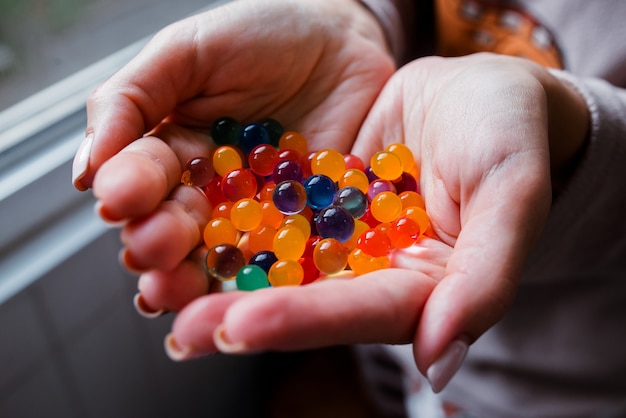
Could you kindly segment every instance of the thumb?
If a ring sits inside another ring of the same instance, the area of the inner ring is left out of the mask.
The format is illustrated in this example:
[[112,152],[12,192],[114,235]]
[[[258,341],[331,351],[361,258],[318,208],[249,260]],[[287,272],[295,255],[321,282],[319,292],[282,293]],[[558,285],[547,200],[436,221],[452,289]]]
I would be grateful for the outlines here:
[[[92,186],[95,173],[103,163],[133,141],[141,137],[170,114],[177,104],[185,99],[191,88],[189,81],[191,77],[191,63],[193,59],[194,43],[191,31],[182,32],[173,26],[156,35],[148,44],[133,60],[94,91],[90,96],[87,103],[87,123],[86,136],[76,154],[73,165],[72,181],[77,189],[84,190]],[[173,38],[167,34],[176,29],[179,36]]]
[[550,205],[550,191],[547,155],[534,160],[534,164],[527,160],[521,162],[526,170],[514,163],[499,169],[500,173],[484,180],[461,212],[461,229],[446,267],[445,275],[435,288],[426,303],[415,335],[414,346],[415,359],[419,369],[425,374],[435,392],[442,390],[460,367],[471,343],[501,319],[513,302],[525,259],[539,234]]

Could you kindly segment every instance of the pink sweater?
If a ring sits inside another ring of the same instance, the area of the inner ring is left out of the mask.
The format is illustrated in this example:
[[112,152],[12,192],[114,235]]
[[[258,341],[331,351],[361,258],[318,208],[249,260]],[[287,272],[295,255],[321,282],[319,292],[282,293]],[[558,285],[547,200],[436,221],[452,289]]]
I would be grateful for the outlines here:
[[[626,416],[626,89],[626,1],[622,0],[522,0],[511,2],[488,0],[465,0],[460,2],[470,16],[482,7],[496,7],[503,13],[502,5],[514,5],[514,11],[522,11],[542,29],[532,33],[541,40],[552,39],[558,48],[564,69],[553,72],[573,85],[585,96],[592,118],[591,138],[584,157],[567,187],[554,201],[547,227],[528,260],[515,304],[504,319],[472,345],[465,363],[441,396],[479,417],[523,417]],[[419,32],[428,26],[418,23],[425,2],[405,0],[363,0],[378,17],[386,32],[399,65],[415,57],[421,51],[434,51],[428,35]]]

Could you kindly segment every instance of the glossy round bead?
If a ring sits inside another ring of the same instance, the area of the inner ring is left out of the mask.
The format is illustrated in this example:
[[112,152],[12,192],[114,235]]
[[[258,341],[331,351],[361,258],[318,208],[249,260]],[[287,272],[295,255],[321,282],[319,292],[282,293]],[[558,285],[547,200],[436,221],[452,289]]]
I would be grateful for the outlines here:
[[253,253],[257,253],[263,251],[273,251],[273,241],[275,236],[277,232],[276,228],[266,225],[261,224],[254,229],[250,231],[248,239],[248,247]]
[[355,226],[354,231],[352,235],[343,245],[351,252],[356,246],[358,238],[360,237],[362,233],[371,228],[371,226],[366,223],[361,219],[357,219],[359,220],[355,220]]
[[420,234],[420,228],[417,222],[408,216],[400,216],[390,224],[388,234],[393,248],[407,248],[414,244]]
[[303,176],[301,164],[297,161],[293,160],[284,160],[278,162],[275,166],[273,170],[272,176],[272,180],[277,184],[284,181],[291,180],[300,182],[303,180]]
[[347,241],[352,235],[354,231],[354,219],[350,213],[344,208],[337,206],[330,206],[323,209],[316,215],[315,224],[317,232],[321,238],[334,238],[341,242]]
[[272,200],[263,200],[260,202],[263,214],[262,220],[262,224],[269,225],[277,229],[279,228],[282,222],[285,217],[285,215],[279,211]]
[[224,195],[221,189],[222,177],[220,176],[214,176],[204,188],[204,192],[213,208],[223,202],[228,201],[228,200]]
[[314,249],[313,260],[317,268],[321,273],[328,274],[334,274],[344,270],[347,265],[349,251],[342,243],[335,239],[331,238],[327,238],[320,241],[319,242]]
[[208,273],[219,280],[224,281],[234,279],[237,273],[245,264],[245,259],[241,250],[235,246],[230,244],[220,244],[213,247],[208,251],[206,258],[206,265]]
[[400,158],[402,162],[403,170],[408,172],[414,169],[415,163],[415,158],[412,152],[406,145],[399,143],[394,143],[389,145],[384,149],[395,154]]
[[401,176],[397,179],[392,182],[396,189],[396,193],[399,194],[405,191],[410,191],[417,192],[418,186],[416,179],[410,174],[404,171]]
[[308,155],[308,146],[306,138],[301,134],[297,132],[293,131],[286,131],[281,137],[278,144],[278,148],[282,150],[287,149],[292,149],[298,152],[302,156]]
[[269,135],[270,140],[270,144],[275,147],[278,147],[278,142],[280,138],[284,132],[284,128],[279,122],[272,118],[266,118],[260,121],[262,126],[266,129]]
[[182,175],[181,182],[186,185],[189,186],[205,187],[214,175],[214,170],[210,160],[203,157],[198,157],[190,160],[186,165]]
[[268,278],[271,285],[275,287],[286,286],[296,286],[302,283],[304,276],[304,270],[297,260],[287,259],[285,260],[279,260],[273,264],[268,273]]
[[352,216],[357,219],[364,215],[368,206],[368,197],[359,189],[352,186],[348,186],[340,189],[335,194],[332,204],[343,208],[349,211]]
[[389,180],[394,180],[401,176],[403,172],[403,168],[402,161],[398,155],[388,151],[380,151],[373,156],[370,161],[370,166],[372,170],[379,178]]
[[294,225],[289,225],[279,229],[275,235],[273,241],[273,252],[279,260],[288,259],[296,260],[300,258],[304,252],[307,239],[298,227]]
[[364,222],[372,228],[376,227],[377,225],[381,223],[381,222],[374,217],[371,212],[371,207],[368,207],[365,214],[361,217],[358,219]]
[[300,163],[302,163],[303,159],[303,155],[302,155],[297,151],[293,149],[284,149],[278,151],[279,159],[279,161],[291,160],[296,161]]
[[380,229],[375,228],[373,229],[369,229],[361,234],[357,241],[356,248],[362,250],[364,253],[374,257],[389,257],[391,250],[391,242],[388,235]]
[[253,122],[242,127],[239,134],[239,146],[245,155],[248,155],[252,150],[252,149],[261,144],[270,144],[270,135],[266,128],[260,123]]
[[303,279],[301,285],[309,284],[313,282],[319,278],[321,272],[317,268],[314,262],[312,257],[302,257],[297,261],[301,266],[303,270]]
[[223,218],[230,219],[230,212],[232,208],[234,202],[226,201],[222,202],[217,205],[213,207],[211,214],[211,218]]
[[418,223],[420,230],[420,235],[423,235],[428,230],[430,222],[428,216],[426,212],[423,208],[417,207],[409,207],[402,210],[401,215],[404,216],[408,216]]
[[231,221],[236,228],[241,231],[250,231],[259,226],[263,216],[263,212],[259,202],[250,198],[245,198],[236,202],[231,209]]
[[212,159],[214,170],[219,176],[223,176],[233,170],[244,167],[240,152],[236,149],[234,147],[225,145],[218,148],[214,151]]
[[301,212],[306,207],[307,201],[306,191],[301,183],[291,180],[287,180],[276,185],[274,190],[272,199],[278,210],[284,214],[288,215]]
[[373,216],[380,222],[391,222],[397,218],[402,211],[402,204],[398,195],[391,192],[382,192],[375,196],[370,205],[370,209]]
[[356,275],[363,275],[371,272],[388,268],[390,264],[390,261],[388,257],[373,257],[357,248],[350,252],[348,259],[348,264]]
[[328,176],[320,174],[314,174],[306,179],[303,184],[307,195],[307,204],[314,210],[318,210],[329,206],[332,202],[337,190],[336,183]]
[[364,172],[365,170],[365,166],[362,159],[359,157],[353,154],[346,154],[343,156],[346,166],[346,170],[355,169]]
[[350,186],[355,187],[362,191],[363,193],[367,194],[369,189],[369,180],[364,172],[360,170],[356,169],[347,169],[343,174],[339,180],[338,183],[339,188]]
[[239,133],[241,129],[241,126],[238,121],[231,117],[224,117],[215,121],[211,127],[211,135],[214,142],[218,145],[236,145],[238,141]]
[[367,194],[370,201],[374,199],[374,197],[380,193],[385,192],[390,192],[397,193],[394,185],[391,181],[382,179],[375,179],[369,185]]
[[257,253],[253,254],[249,261],[249,265],[256,265],[260,267],[267,273],[273,264],[278,260],[274,253],[270,251],[262,251]]
[[229,219],[218,217],[209,221],[205,227],[203,233],[203,238],[207,248],[211,248],[219,244],[224,244],[237,245],[239,238],[239,232]]
[[370,183],[380,178],[372,171],[372,170],[371,166],[367,166],[369,167],[366,167],[365,171],[364,171]]
[[412,191],[406,191],[399,193],[400,201],[401,199],[403,209],[413,206],[418,207],[425,209],[425,204],[423,199],[421,195],[416,192]]
[[252,198],[256,196],[258,189],[257,179],[253,173],[248,169],[240,168],[241,169],[236,169],[229,172],[222,178],[221,186],[222,192],[227,199],[234,202],[246,198]]
[[269,283],[267,273],[260,267],[256,265],[246,265],[240,269],[236,276],[236,284],[238,290],[247,291],[251,291],[268,287]]
[[301,214],[291,214],[293,215],[286,216],[280,224],[280,228],[291,225],[299,229],[307,240],[308,240],[311,234],[311,225],[308,219]]
[[268,176],[272,174],[276,165],[279,161],[278,151],[271,144],[261,144],[252,149],[248,156],[248,163],[251,170],[255,173],[261,176]]
[[335,150],[329,149],[324,149],[315,153],[311,161],[311,170],[313,174],[322,174],[328,176],[334,181],[338,181],[341,176],[345,171],[346,167],[342,154]]

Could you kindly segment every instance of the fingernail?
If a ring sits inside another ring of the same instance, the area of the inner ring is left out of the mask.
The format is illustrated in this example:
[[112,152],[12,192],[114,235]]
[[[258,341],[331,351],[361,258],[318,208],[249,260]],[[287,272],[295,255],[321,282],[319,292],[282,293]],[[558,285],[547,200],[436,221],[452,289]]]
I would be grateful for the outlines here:
[[457,339],[450,344],[444,351],[440,357],[428,368],[426,376],[434,393],[438,393],[445,388],[445,387],[456,373],[460,367],[467,354],[469,347],[469,343],[464,339]]
[[137,293],[133,299],[133,303],[135,308],[140,315],[144,317],[149,319],[156,318],[162,316],[168,312],[165,309],[155,310],[148,306],[145,301],[141,293]]
[[109,225],[113,227],[120,226],[124,226],[126,219],[115,219],[109,212],[101,201],[96,201],[94,208],[94,212],[105,222]]
[[226,337],[225,332],[225,327],[220,324],[215,329],[213,335],[213,339],[216,346],[219,351],[224,353],[233,354],[247,353],[250,352],[249,348],[247,344],[243,342],[233,343]]
[[183,346],[178,343],[172,333],[170,333],[165,337],[164,344],[165,351],[169,358],[174,361],[182,361],[191,359],[195,357],[193,350],[189,347]]
[[118,252],[119,263],[126,269],[130,272],[134,274],[140,274],[145,273],[148,269],[144,267],[138,266],[132,256],[131,252],[127,248],[123,248]]
[[81,143],[74,158],[72,168],[72,181],[75,188],[81,191],[85,191],[89,188],[83,184],[82,180],[87,172],[89,166],[89,162],[94,136],[91,132]]

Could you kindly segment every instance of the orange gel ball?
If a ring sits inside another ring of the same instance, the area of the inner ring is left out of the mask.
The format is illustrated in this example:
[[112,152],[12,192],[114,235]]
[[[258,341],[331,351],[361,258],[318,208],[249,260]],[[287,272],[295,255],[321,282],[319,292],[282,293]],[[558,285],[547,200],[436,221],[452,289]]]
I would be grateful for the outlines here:
[[370,166],[374,174],[381,179],[392,181],[397,179],[403,174],[403,166],[402,161],[399,156],[394,153],[387,151],[381,151],[372,156],[370,162]]
[[231,209],[231,221],[238,230],[246,232],[254,229],[260,225],[263,216],[263,212],[259,202],[250,198],[245,198],[236,202]]
[[380,222],[391,222],[397,218],[402,211],[402,203],[398,195],[392,192],[386,191],[388,192],[382,192],[376,195],[372,200],[370,206],[370,210],[373,217]]
[[306,138],[301,134],[297,132],[293,131],[287,131],[279,138],[278,147],[280,150],[291,149],[296,151],[302,156],[306,156],[308,153],[308,144]]
[[268,274],[268,278],[271,285],[275,287],[286,286],[296,286],[302,283],[304,276],[304,270],[300,263],[296,260],[287,259],[289,260],[279,260],[270,267]]
[[215,171],[220,177],[235,169],[242,168],[243,166],[241,155],[234,147],[225,145],[218,148],[214,151],[213,158],[213,166]]
[[423,199],[421,195],[414,191],[405,191],[399,194],[400,200],[401,200],[403,209],[414,206],[419,208],[425,209],[425,204]]
[[394,143],[387,146],[385,150],[393,153],[397,155],[401,159],[404,171],[411,172],[414,168],[415,164],[415,158],[412,152],[406,145],[399,143]]
[[345,171],[346,169],[346,164],[342,154],[335,150],[331,149],[324,149],[315,153],[311,161],[311,172],[314,174],[322,174],[330,177],[333,181],[337,182]]
[[252,253],[257,253],[263,251],[273,251],[273,240],[275,236],[277,231],[274,227],[267,225],[261,224],[256,228],[250,231],[248,239],[248,247]]
[[317,268],[321,273],[328,274],[334,274],[344,270],[347,264],[349,252],[347,248],[338,240],[331,238],[327,238],[320,241],[315,247],[313,254],[313,260]]
[[410,207],[402,210],[401,216],[407,216],[414,220],[419,226],[420,230],[420,235],[422,235],[428,230],[430,222],[427,214],[425,210],[419,207]]
[[276,234],[273,241],[273,249],[274,253],[279,260],[287,259],[298,260],[303,255],[306,245],[307,239],[298,227],[290,225],[279,229]]
[[239,239],[239,232],[229,219],[218,217],[209,221],[204,230],[203,234],[204,242],[209,249],[219,244],[227,244],[236,245]]

